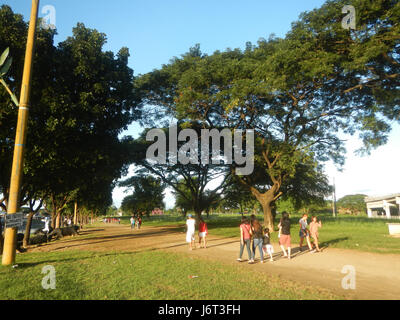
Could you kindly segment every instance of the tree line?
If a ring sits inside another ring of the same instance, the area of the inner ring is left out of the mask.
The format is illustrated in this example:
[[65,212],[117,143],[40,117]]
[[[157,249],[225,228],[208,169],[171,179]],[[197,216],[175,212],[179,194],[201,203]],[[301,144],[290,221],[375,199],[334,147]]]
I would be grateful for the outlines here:
[[[59,227],[62,214],[70,210],[74,203],[78,203],[80,215],[97,214],[106,210],[112,203],[111,193],[117,179],[126,173],[130,162],[129,145],[130,137],[118,137],[139,114],[135,107],[136,98],[132,88],[133,70],[128,67],[129,50],[123,47],[117,54],[103,49],[107,39],[106,35],[79,23],[72,31],[72,36],[55,45],[54,41],[55,31],[38,27],[33,71],[31,103],[25,153],[24,174],[21,192],[20,206],[27,205],[30,209],[28,225],[34,214],[44,206],[52,218],[52,227]],[[24,21],[22,15],[14,13],[9,6],[3,5],[0,9],[0,50],[8,49],[14,61],[4,78],[11,91],[18,94],[21,84],[28,23]],[[17,110],[6,90],[1,89],[0,97],[0,205],[3,210],[7,210]]]

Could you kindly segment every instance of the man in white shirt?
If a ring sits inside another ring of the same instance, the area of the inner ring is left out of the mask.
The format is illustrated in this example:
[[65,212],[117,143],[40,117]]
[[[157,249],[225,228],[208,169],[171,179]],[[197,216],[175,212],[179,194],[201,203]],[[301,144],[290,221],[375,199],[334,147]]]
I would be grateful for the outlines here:
[[45,224],[45,228],[44,226],[43,230],[45,233],[49,233],[50,229],[50,218],[47,216],[46,215],[44,219],[42,219],[42,222],[46,223]]
[[186,236],[186,242],[189,243],[189,250],[192,250],[195,245],[195,219],[193,219],[191,214],[189,214],[186,223],[186,227],[187,231]]

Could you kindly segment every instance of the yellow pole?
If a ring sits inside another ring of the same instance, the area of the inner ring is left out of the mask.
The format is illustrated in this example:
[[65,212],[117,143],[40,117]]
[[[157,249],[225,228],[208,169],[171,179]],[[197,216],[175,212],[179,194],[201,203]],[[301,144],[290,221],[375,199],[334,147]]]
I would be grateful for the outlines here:
[[[26,134],[29,106],[29,101],[31,85],[32,66],[33,60],[35,36],[38,14],[39,0],[32,0],[32,6],[29,26],[24,66],[19,108],[16,134],[14,151],[12,168],[8,206],[7,210],[9,215],[17,213],[19,206],[20,191],[23,169],[23,158],[24,146],[26,139]],[[5,236],[2,260],[2,264],[6,266],[14,264],[16,253],[17,228],[9,228],[5,230]]]

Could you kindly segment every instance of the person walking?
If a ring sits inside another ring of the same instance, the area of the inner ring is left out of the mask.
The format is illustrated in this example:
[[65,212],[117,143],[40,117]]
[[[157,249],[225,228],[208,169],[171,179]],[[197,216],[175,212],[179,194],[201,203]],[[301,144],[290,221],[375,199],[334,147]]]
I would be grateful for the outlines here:
[[272,262],[274,261],[273,257],[274,249],[270,242],[270,235],[269,228],[265,228],[264,231],[263,245],[263,249],[264,255],[265,255],[269,254],[270,258],[271,263]]
[[143,217],[139,216],[138,221],[138,227],[140,230],[142,223],[142,218]]
[[262,263],[264,262],[263,247],[262,249],[263,243],[263,230],[261,225],[257,219],[254,219],[251,225],[251,227],[253,238],[253,246],[254,248],[252,262],[253,264],[255,260],[256,249],[258,248],[260,253],[260,262]]
[[194,247],[195,249],[195,222],[196,222],[194,218],[193,219],[191,214],[189,214],[186,223],[186,241],[189,245],[189,250],[193,250]]
[[248,255],[248,259],[249,263],[252,263],[252,253],[250,248],[251,242],[251,227],[249,222],[247,218],[246,217],[242,217],[240,227],[240,250],[239,257],[237,261],[241,262],[244,249],[244,246],[246,246]]
[[41,221],[43,221],[45,225],[44,224],[43,233],[44,231],[47,235],[50,231],[50,218],[49,216],[45,216],[44,220]]
[[206,238],[208,234],[208,230],[207,225],[204,221],[203,218],[200,218],[199,229],[199,243],[200,249],[202,246],[202,242],[205,249],[207,246],[207,242]]
[[[279,243],[282,250],[285,258],[291,259],[291,240],[290,229],[291,223],[289,218],[289,214],[287,212],[283,212],[282,214],[282,218],[278,226],[279,228],[279,232],[278,236],[279,240]],[[286,253],[285,247],[286,245],[287,251]]]
[[316,216],[314,216],[312,217],[312,221],[310,224],[310,230],[311,236],[314,241],[315,247],[316,245],[316,250],[317,252],[321,252],[320,248],[319,247],[319,234],[318,229],[322,227],[322,222],[318,220]]
[[131,216],[130,220],[131,226],[131,231],[133,229],[134,231],[135,224],[135,220],[134,216]]
[[303,214],[302,218],[299,221],[300,230],[299,231],[300,242],[299,247],[300,247],[300,251],[304,251],[302,249],[303,242],[305,237],[309,249],[312,253],[312,247],[310,239],[310,232],[307,227],[308,227],[308,223],[307,220],[308,216],[307,214]]

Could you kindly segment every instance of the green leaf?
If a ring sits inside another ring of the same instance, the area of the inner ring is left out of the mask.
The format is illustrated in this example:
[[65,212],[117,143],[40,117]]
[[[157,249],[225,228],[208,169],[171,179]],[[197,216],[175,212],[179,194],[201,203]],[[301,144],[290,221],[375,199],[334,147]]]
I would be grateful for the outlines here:
[[2,66],[9,54],[9,48],[7,48],[2,54],[0,58],[0,66]]
[[4,64],[0,69],[0,75],[2,76],[6,74],[9,70],[10,66],[11,68],[12,61],[12,57],[9,57]]

